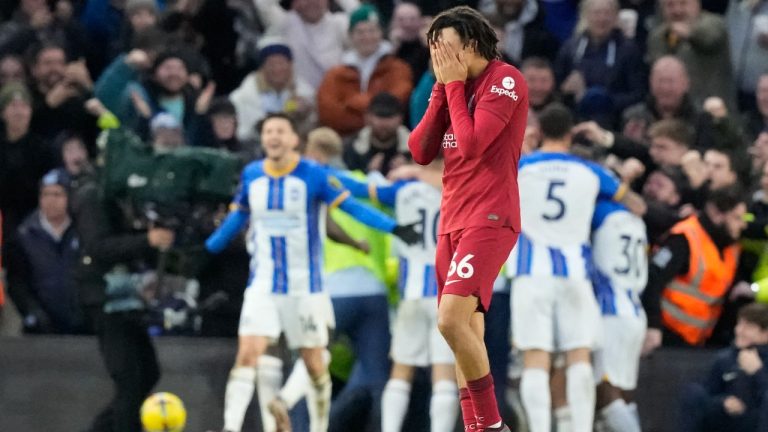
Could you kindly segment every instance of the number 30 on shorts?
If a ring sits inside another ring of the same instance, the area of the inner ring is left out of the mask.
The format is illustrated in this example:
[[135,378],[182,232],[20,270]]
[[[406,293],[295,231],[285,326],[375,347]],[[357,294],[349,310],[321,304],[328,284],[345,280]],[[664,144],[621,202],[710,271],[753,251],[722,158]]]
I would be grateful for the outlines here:
[[469,261],[475,256],[472,254],[468,254],[463,257],[457,264],[456,259],[457,253],[454,253],[452,259],[447,277],[449,278],[455,274],[459,277],[463,279],[467,279],[472,277],[474,273],[474,269],[471,263]]

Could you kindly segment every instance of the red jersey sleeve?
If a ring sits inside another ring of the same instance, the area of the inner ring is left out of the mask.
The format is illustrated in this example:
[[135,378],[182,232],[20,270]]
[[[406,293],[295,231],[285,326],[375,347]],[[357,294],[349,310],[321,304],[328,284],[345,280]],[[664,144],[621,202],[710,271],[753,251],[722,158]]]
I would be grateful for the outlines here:
[[462,143],[458,148],[463,159],[478,159],[496,139],[505,127],[509,125],[511,118],[520,104],[527,105],[527,91],[522,75],[516,70],[510,67],[499,68],[492,74],[475,105],[474,116],[470,115],[465,96],[465,83],[458,81],[448,83],[445,87],[448,103],[451,124],[457,141]]
[[446,110],[448,106],[446,98],[445,88],[444,84],[436,83],[433,87],[430,98],[429,104],[423,117],[416,127],[411,133],[408,141],[408,145],[415,162],[422,165],[426,165],[432,162],[439,153],[443,137],[449,125],[448,118]]

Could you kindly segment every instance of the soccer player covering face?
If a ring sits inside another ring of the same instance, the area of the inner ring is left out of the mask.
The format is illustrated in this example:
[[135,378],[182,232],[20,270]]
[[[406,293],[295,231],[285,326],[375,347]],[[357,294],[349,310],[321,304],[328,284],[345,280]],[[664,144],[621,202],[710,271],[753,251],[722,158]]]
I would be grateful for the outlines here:
[[257,366],[269,343],[284,334],[289,348],[299,350],[311,378],[306,392],[309,411],[311,432],[327,432],[331,392],[331,382],[324,354],[328,341],[328,328],[334,320],[330,299],[322,284],[322,263],[321,212],[324,204],[341,209],[363,223],[381,231],[393,233],[409,244],[421,240],[412,227],[397,226],[395,221],[384,214],[354,200],[324,168],[312,162],[301,159],[295,150],[300,141],[290,118],[282,114],[270,114],[261,123],[261,139],[267,159],[249,164],[243,171],[240,189],[235,197],[233,209],[219,228],[206,242],[206,249],[214,254],[223,250],[245,225],[250,223],[248,243],[253,255],[249,280],[244,296],[239,329],[238,353],[227,383],[224,413],[224,431],[239,432],[256,386]]
[[515,68],[498,60],[497,39],[493,29],[477,11],[467,7],[458,7],[443,12],[435,18],[428,32],[431,55],[437,80],[425,116],[410,136],[409,146],[415,162],[428,165],[442,150],[444,157],[443,188],[435,265],[438,284],[438,328],[455,354],[462,412],[466,430],[509,431],[500,418],[484,341],[484,314],[489,308],[493,283],[516,241],[520,228],[517,168],[527,116],[528,100],[527,88],[521,73]]

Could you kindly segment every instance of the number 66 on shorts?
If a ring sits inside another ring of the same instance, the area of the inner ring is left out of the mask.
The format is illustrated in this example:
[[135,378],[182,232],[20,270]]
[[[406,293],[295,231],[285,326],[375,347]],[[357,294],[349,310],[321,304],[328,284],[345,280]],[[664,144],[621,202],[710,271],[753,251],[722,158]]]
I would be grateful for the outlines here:
[[510,227],[477,226],[439,235],[438,238],[435,264],[438,284],[438,302],[444,294],[451,294],[465,297],[474,296],[480,300],[479,311],[487,311],[491,300],[493,284],[517,239],[518,234]]
[[450,268],[448,274],[448,280],[445,285],[447,285],[458,280],[452,281],[449,279],[455,274],[459,277],[463,279],[467,279],[472,277],[474,273],[474,267],[468,262],[475,256],[472,254],[468,254],[463,257],[459,263],[457,268],[456,257],[457,253],[454,253],[451,261]]

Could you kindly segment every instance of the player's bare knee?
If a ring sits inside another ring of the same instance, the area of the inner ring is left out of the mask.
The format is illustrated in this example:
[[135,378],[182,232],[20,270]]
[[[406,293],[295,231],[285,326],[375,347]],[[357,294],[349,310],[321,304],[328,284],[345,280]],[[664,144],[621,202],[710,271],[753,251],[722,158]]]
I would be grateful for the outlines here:
[[321,376],[327,372],[327,363],[324,358],[325,348],[305,348],[301,349],[301,355],[310,376],[315,378]]
[[259,354],[256,350],[249,348],[240,348],[236,357],[236,366],[243,367],[256,367],[258,363]]
[[259,357],[263,354],[266,349],[266,342],[257,337],[240,337],[236,359],[236,366],[253,367],[257,366]]
[[591,357],[590,359],[591,351],[589,348],[579,348],[568,351],[566,354],[566,364],[569,366],[578,363],[591,363]]
[[546,351],[538,349],[531,349],[525,351],[523,355],[524,367],[527,368],[533,368],[542,369],[549,372],[551,367],[551,354]]
[[462,333],[471,330],[468,323],[458,319],[454,316],[444,313],[440,313],[438,317],[438,329],[450,346],[453,347]]
[[[450,346],[455,350],[458,345],[470,338],[478,336],[473,329],[473,321],[482,321],[483,319],[482,315],[476,314],[479,301],[477,297],[471,296],[463,296],[451,294],[444,294],[438,309],[438,328],[441,333]],[[476,322],[475,325],[478,326],[478,333],[482,333],[482,323]],[[479,320],[474,315],[479,315]]]
[[433,383],[444,380],[449,381],[456,381],[456,370],[455,365],[451,364],[434,364],[432,367],[432,381]]
[[390,378],[395,379],[411,382],[413,378],[414,367],[398,363],[394,363],[391,371]]

